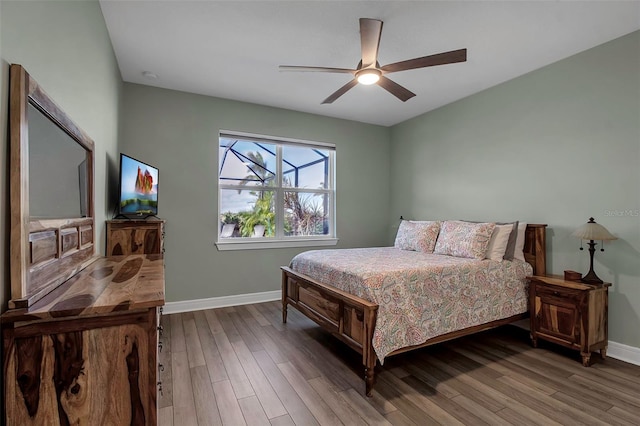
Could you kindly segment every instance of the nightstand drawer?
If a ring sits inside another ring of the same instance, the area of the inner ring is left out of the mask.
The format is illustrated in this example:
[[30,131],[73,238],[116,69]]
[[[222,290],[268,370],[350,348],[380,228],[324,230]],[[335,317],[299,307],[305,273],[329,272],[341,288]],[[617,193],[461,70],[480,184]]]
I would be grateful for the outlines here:
[[565,301],[565,303],[569,301],[572,303],[579,303],[581,298],[584,297],[585,293],[584,291],[567,288],[563,288],[558,286],[554,286],[541,284],[536,284],[536,296],[550,301],[555,300]]

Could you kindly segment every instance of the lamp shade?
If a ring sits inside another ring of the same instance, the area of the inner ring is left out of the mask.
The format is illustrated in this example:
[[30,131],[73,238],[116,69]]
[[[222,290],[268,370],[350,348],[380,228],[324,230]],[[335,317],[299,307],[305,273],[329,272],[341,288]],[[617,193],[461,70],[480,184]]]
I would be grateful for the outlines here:
[[584,224],[575,230],[571,235],[575,237],[579,238],[583,240],[599,240],[603,241],[607,240],[614,240],[619,239],[611,234],[606,228],[599,224],[595,222],[593,218],[590,218],[588,222]]

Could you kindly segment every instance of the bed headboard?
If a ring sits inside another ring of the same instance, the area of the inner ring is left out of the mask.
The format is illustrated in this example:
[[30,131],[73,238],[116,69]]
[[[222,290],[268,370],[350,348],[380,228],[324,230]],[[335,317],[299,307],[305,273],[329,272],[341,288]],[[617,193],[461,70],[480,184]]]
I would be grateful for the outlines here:
[[546,272],[546,224],[528,224],[525,233],[524,256],[526,261],[532,266],[534,275],[544,275]]

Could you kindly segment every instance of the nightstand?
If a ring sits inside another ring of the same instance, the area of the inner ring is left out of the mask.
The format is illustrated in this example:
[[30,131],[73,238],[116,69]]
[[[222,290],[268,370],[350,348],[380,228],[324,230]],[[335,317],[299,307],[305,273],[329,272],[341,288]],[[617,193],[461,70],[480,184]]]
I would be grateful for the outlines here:
[[532,344],[536,348],[538,339],[543,339],[581,352],[583,366],[589,366],[591,353],[599,349],[602,358],[606,358],[606,351],[608,343],[608,288],[612,284],[606,283],[599,285],[586,284],[579,282],[567,281],[560,277],[548,276],[533,276],[529,278],[530,329]]

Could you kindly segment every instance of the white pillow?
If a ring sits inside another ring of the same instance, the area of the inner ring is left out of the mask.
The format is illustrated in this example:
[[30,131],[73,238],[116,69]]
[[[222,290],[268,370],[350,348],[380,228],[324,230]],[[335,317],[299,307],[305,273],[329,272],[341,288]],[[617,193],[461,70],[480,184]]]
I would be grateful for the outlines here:
[[514,259],[520,260],[524,262],[525,260],[523,252],[525,239],[525,234],[527,223],[520,222],[518,225],[518,232],[517,236],[515,249],[514,254]]
[[513,224],[509,224],[507,225],[496,225],[489,242],[485,256],[488,259],[498,261],[502,261],[508,244],[510,235],[513,228]]

